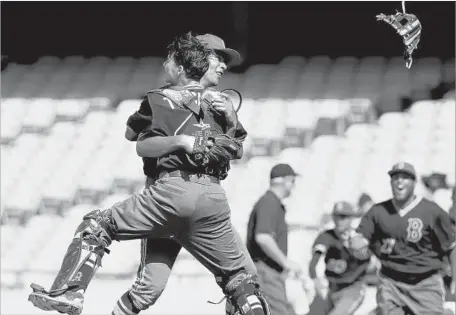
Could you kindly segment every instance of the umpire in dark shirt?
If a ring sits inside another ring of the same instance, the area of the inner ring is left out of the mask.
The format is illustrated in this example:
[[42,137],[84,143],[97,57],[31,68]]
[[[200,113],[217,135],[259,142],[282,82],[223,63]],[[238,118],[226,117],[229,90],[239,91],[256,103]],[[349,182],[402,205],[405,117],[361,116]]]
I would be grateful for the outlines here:
[[287,259],[287,247],[288,227],[285,220],[286,209],[282,203],[282,200],[290,195],[294,185],[296,174],[290,166],[286,164],[277,164],[272,169],[270,175],[270,188],[258,201],[255,205],[249,219],[247,238],[247,247],[257,268],[258,273],[265,294],[268,300],[272,315],[295,315],[292,305],[287,300],[285,289],[285,279],[289,273],[297,274],[301,273],[301,267],[296,263]]

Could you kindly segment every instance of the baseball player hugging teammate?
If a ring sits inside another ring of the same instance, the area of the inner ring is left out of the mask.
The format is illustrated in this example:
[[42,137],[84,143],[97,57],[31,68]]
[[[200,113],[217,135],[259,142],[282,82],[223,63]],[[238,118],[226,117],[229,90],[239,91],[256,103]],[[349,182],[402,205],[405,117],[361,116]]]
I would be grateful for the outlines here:
[[[173,239],[161,238],[163,239],[141,239],[141,263],[138,269],[136,280],[130,289],[122,295],[116,304],[111,314],[115,315],[126,315],[137,314],[153,305],[160,296],[164,289],[178,255],[182,247],[180,243]],[[216,87],[225,70],[238,62],[240,57],[238,52],[225,47],[223,40],[212,34],[195,36],[199,41],[214,50],[215,54],[209,56],[209,67],[200,81],[201,87],[206,89],[206,93],[209,92],[208,88]],[[126,138],[131,141],[137,141],[139,134],[144,139],[150,135],[149,130],[152,119],[152,113],[147,97],[145,97],[138,110],[129,117],[125,134]],[[147,177],[146,187],[152,185],[158,176],[157,171],[157,158],[146,157],[147,153],[140,151],[139,155],[144,155],[143,160],[144,173]],[[238,244],[243,251],[246,259],[249,274],[256,275],[256,268],[239,234],[233,226],[233,230],[237,238]],[[222,113],[228,109],[214,91],[210,91],[212,95],[212,108]],[[247,134],[241,123],[238,120],[235,136],[239,141],[243,141]],[[227,299],[227,309],[232,310],[231,302]]]
[[[93,210],[84,216],[64,257],[61,268],[49,291],[38,285],[32,284],[33,291],[28,298],[37,307],[43,310],[77,315],[82,312],[84,294],[112,241],[124,241],[134,239],[147,239],[151,241],[160,238],[173,238],[209,270],[213,273],[227,298],[242,315],[264,315],[270,313],[255,275],[250,274],[247,259],[238,243],[230,221],[230,210],[226,195],[220,183],[229,169],[229,161],[242,157],[242,142],[235,138],[237,126],[237,116],[229,99],[221,97],[215,102],[213,96],[209,97],[199,82],[209,68],[209,56],[218,56],[213,50],[189,33],[174,40],[168,48],[168,57],[164,64],[166,79],[170,86],[147,93],[147,101],[151,108],[152,123],[148,132],[139,136],[137,143],[137,151],[141,155],[157,159],[157,180],[141,192],[105,210]],[[223,105],[227,111],[212,110],[212,106]]]

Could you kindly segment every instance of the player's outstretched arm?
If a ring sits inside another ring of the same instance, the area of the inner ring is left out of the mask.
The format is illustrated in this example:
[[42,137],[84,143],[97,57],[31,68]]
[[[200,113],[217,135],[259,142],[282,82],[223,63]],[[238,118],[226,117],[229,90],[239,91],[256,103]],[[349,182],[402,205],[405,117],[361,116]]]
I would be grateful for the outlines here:
[[323,254],[319,252],[315,252],[313,255],[309,265],[309,277],[313,280],[315,280],[317,277],[317,273],[316,268],[319,262],[323,255]]
[[314,251],[312,258],[309,265],[309,276],[313,282],[314,286],[315,293],[325,300],[326,296],[326,290],[327,288],[325,282],[324,284],[325,278],[318,277],[317,272],[317,266],[322,259],[326,256],[322,253],[318,251]]

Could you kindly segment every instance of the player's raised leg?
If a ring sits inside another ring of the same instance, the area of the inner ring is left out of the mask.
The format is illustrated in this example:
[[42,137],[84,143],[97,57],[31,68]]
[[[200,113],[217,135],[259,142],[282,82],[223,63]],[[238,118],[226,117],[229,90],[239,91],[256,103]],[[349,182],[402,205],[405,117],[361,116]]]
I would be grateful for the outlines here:
[[151,186],[140,193],[135,194],[123,202],[116,203],[113,207],[103,211],[95,210],[84,216],[82,222],[77,228],[72,242],[68,248],[57,276],[49,291],[38,285],[32,284],[33,291],[29,296],[29,300],[37,307],[46,311],[54,310],[69,314],[78,314],[82,311],[83,301],[83,294],[87,288],[101,263],[104,253],[108,252],[107,248],[113,240],[120,240],[139,239],[149,236],[168,236],[171,230],[178,230],[179,227],[174,226],[172,222],[178,222],[178,214],[171,200],[184,199],[191,202],[191,197],[182,189],[167,190],[160,186]]

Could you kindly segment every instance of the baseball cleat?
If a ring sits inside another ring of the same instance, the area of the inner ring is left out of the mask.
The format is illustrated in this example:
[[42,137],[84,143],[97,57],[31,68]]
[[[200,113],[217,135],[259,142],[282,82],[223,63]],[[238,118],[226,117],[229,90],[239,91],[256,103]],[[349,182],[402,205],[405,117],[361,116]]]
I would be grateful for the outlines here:
[[81,314],[83,306],[83,300],[84,298],[82,293],[69,291],[57,296],[51,296],[45,289],[38,285],[33,284],[31,285],[33,292],[29,296],[28,300],[36,307],[42,310],[47,311],[57,311],[60,313],[71,315],[77,315]]

